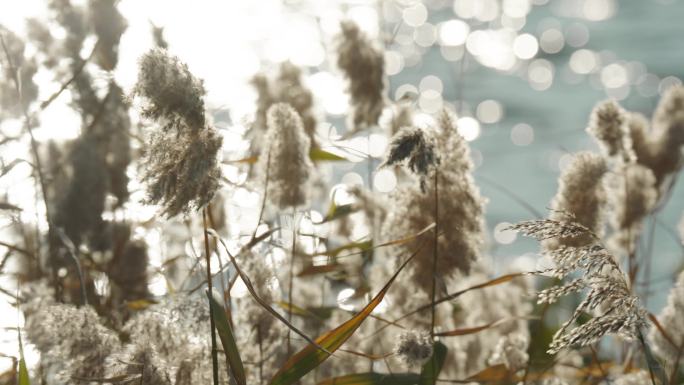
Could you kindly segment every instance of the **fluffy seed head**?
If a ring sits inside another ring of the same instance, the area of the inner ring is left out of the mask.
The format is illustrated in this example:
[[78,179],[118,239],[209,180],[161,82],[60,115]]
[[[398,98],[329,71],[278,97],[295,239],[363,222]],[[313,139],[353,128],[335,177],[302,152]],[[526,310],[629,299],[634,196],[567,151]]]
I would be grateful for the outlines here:
[[98,64],[105,70],[112,70],[116,65],[118,61],[118,53],[119,43],[121,36],[127,27],[127,23],[116,7],[117,2],[114,0],[92,0],[90,3],[90,20],[98,39],[98,46],[96,59]]
[[627,122],[634,152],[638,163],[650,168],[656,179],[656,184],[662,191],[664,179],[681,168],[684,161],[684,87],[679,86],[671,88],[663,95],[653,116],[652,128],[645,117],[639,114],[629,114]]
[[651,211],[657,202],[658,194],[655,177],[650,169],[636,163],[629,163],[619,166],[615,172],[607,175],[606,182],[610,206],[609,215],[610,222],[615,232],[612,240],[618,248],[627,252],[633,249],[636,238],[641,230],[642,221]]
[[[154,48],[141,57],[139,64],[139,76],[133,92],[145,98],[145,104],[141,111],[145,117],[162,122],[166,121],[162,127],[166,130],[179,125],[194,130],[200,130],[205,128],[204,96],[206,92],[202,81],[192,75],[186,64],[181,62],[178,57],[170,55],[166,50],[159,48]],[[183,121],[180,125],[179,119]]]
[[[577,272],[577,278],[568,283],[546,289],[539,293],[539,303],[553,303],[560,297],[571,293],[583,291],[587,294],[576,308],[571,318],[564,323],[554,336],[548,352],[553,354],[563,349],[580,346],[585,346],[598,342],[604,335],[613,334],[627,340],[635,339],[644,325],[647,312],[640,306],[639,298],[633,295],[627,282],[627,278],[621,270],[613,255],[608,252],[600,242],[598,236],[588,228],[579,223],[546,219],[523,222],[511,227],[541,241],[560,234],[569,236],[562,239],[580,238],[586,240],[579,246],[573,246],[571,242],[546,250],[546,254],[556,265],[545,272],[561,280]],[[594,317],[581,325],[570,328],[583,313],[594,313]]]
[[403,127],[399,131],[392,139],[389,148],[388,154],[385,161],[379,167],[390,166],[400,164],[406,164],[411,171],[420,178],[420,182],[421,190],[425,191],[426,185],[426,179],[433,167],[438,165],[439,159],[435,153],[435,145],[433,140],[426,132],[421,129],[413,127]]
[[625,123],[626,119],[626,113],[618,103],[613,100],[608,100],[597,104],[591,114],[590,121],[586,131],[594,136],[608,156],[620,156],[623,160],[628,161],[635,157],[631,148],[631,141],[628,132],[628,127]]
[[684,345],[684,330],[681,323],[684,318],[684,271],[679,276],[667,299],[667,303],[658,316],[658,321],[668,335],[669,339],[663,335],[658,328],[654,327],[650,330],[648,338],[655,354],[663,359],[670,364],[674,364],[678,357],[680,362],[684,362],[684,358],[679,353],[678,347]]
[[296,110],[302,121],[305,131],[311,142],[312,147],[317,146],[315,137],[317,122],[317,118],[314,111],[314,102],[313,93],[306,86],[302,80],[302,69],[287,60],[281,64],[278,73],[273,76],[263,73],[259,73],[252,78],[251,83],[258,94],[257,109],[253,123],[247,135],[251,138],[250,153],[255,156],[261,153],[261,146],[264,134],[267,130],[267,112],[271,106],[277,103],[286,103]]
[[653,116],[653,155],[656,161],[652,168],[656,177],[660,182],[666,176],[675,172],[681,168],[684,157],[683,153],[684,145],[684,86],[677,86],[671,88],[663,95]]
[[[437,222],[435,215],[437,210],[440,234],[435,252],[433,243],[422,238],[407,242],[391,249],[390,255],[418,252],[410,270],[413,282],[426,293],[430,293],[432,280],[432,267],[433,253],[437,253],[437,269],[440,279],[449,277],[458,272],[468,273],[474,261],[478,260],[481,253],[484,230],[484,202],[470,172],[471,163],[466,143],[456,130],[455,121],[453,114],[445,112],[441,120],[433,157],[441,159],[438,166],[429,168],[428,176],[424,180],[424,191],[414,184],[406,184],[399,187],[390,195],[388,205],[388,214],[381,230],[384,241],[396,240],[416,234],[431,224]],[[434,204],[436,191],[438,204]],[[437,183],[435,188],[435,175]]]
[[220,171],[217,158],[222,142],[222,138],[215,129],[206,122],[203,97],[205,92],[201,81],[193,76],[185,65],[162,49],[154,48],[141,58],[139,77],[134,92],[143,97],[145,104],[142,109],[143,115],[154,120],[162,128],[151,133],[148,139],[148,147],[144,155],[142,178],[147,184],[148,202],[162,205],[164,213],[170,217],[188,211],[191,206],[198,209],[209,203],[219,186]]
[[414,109],[412,105],[413,101],[408,98],[402,98],[402,99],[384,109],[379,119],[379,125],[382,127],[389,137],[394,137],[402,127],[413,126],[413,119]]
[[407,366],[412,367],[422,366],[424,364],[429,360],[433,353],[433,341],[428,332],[412,330],[404,332],[399,336],[399,340],[395,348],[395,352],[399,357]]
[[306,203],[308,199],[309,188],[314,167],[309,154],[311,145],[308,137],[305,133],[301,119],[297,113],[289,104],[279,103],[270,107],[267,114],[267,120],[268,130],[265,142],[268,147],[267,151],[262,151],[260,158],[261,175],[268,178],[267,196],[269,201],[278,208],[298,207]]
[[[603,211],[606,200],[606,194],[602,179],[608,168],[602,156],[586,152],[580,152],[575,155],[570,165],[561,173],[558,190],[551,203],[552,212],[550,218],[554,220],[566,220],[569,214],[576,222],[599,234],[601,233],[604,226]],[[546,241],[544,246],[548,248],[554,248],[560,245],[571,245],[578,246],[586,243],[590,240],[583,237],[553,239]]]
[[349,91],[351,95],[352,110],[349,115],[348,128],[353,132],[377,125],[384,106],[384,53],[372,43],[356,24],[345,20],[341,25],[342,30],[337,49],[338,57],[337,65],[345,74],[349,82]]
[[529,359],[527,352],[527,350],[529,343],[529,337],[526,335],[517,333],[513,334],[502,336],[496,346],[492,355],[489,360],[490,365],[503,364],[512,371],[516,371],[526,367]]
[[652,383],[650,375],[647,370],[641,370],[636,372],[623,374],[615,378],[612,384],[617,385],[641,385],[648,384]]
[[71,376],[90,378],[101,378],[105,376],[106,369],[105,362],[107,357],[121,346],[115,333],[103,326],[97,314],[93,308],[88,306],[77,308],[71,305],[59,304],[43,306],[28,319],[25,328],[27,338],[36,345],[37,349],[42,353],[43,363],[49,363],[57,372],[57,377],[61,379],[66,383],[71,381]]

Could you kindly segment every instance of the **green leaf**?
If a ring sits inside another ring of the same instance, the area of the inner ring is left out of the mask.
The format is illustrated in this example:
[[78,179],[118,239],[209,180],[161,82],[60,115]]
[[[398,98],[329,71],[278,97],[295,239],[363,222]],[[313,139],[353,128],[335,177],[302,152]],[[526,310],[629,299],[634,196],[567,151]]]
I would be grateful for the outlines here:
[[315,147],[311,149],[309,154],[312,161],[347,161],[349,160],[343,157],[321,149]]
[[28,372],[24,356],[23,346],[20,329],[18,329],[19,354],[20,354],[19,364],[18,379],[18,385],[30,385],[30,381]]
[[217,297],[216,292],[210,294],[208,290],[206,293],[209,300],[216,328],[220,338],[229,368],[235,379],[239,385],[246,385],[246,378],[244,368],[237,346],[232,329],[226,315],[225,309]]
[[289,385],[294,383],[325,361],[332,353],[343,345],[353,334],[362,323],[381,302],[384,296],[398,275],[408,263],[417,255],[417,250],[403,263],[377,295],[356,315],[336,328],[322,335],[315,340],[317,344],[327,350],[328,352],[316,348],[314,345],[310,344],[290,358],[279,370],[271,380],[270,385]]
[[447,347],[443,343],[438,341],[434,344],[432,356],[428,362],[424,364],[420,376],[420,385],[436,385],[437,379],[445,361],[447,351]]
[[361,373],[357,374],[353,374],[321,380],[317,385],[414,385],[418,384],[419,378],[418,374],[407,373],[383,374],[379,373]]
[[358,248],[363,251],[371,249],[373,246],[372,240],[367,240],[369,241],[353,242],[349,243],[327,251],[319,252],[310,255],[313,256],[324,255],[332,257],[336,257],[343,251],[354,249]]
[[332,201],[325,218],[321,221],[315,224],[320,224],[328,222],[336,219],[341,218],[350,214],[357,210],[355,208],[353,204],[338,205],[333,202]]

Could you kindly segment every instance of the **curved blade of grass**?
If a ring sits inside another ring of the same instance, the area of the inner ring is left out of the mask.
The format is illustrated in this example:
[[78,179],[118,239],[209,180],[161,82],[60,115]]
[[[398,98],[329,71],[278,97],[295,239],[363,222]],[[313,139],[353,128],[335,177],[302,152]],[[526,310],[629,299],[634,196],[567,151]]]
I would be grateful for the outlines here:
[[216,327],[221,341],[228,365],[233,376],[239,385],[246,385],[246,377],[243,364],[237,346],[233,332],[227,317],[225,309],[222,305],[221,300],[216,298],[217,294],[214,290],[211,294],[208,290],[206,293],[209,300]]
[[317,385],[414,385],[418,383],[419,377],[417,374],[409,373],[389,374],[373,373],[361,373],[357,374],[353,374],[321,380]]
[[207,229],[207,233],[216,238],[221,244],[228,255],[233,265],[252,297],[267,311],[297,334],[316,347],[324,352],[329,354],[329,352],[289,322],[266,302],[257,294],[249,278],[238,265],[236,260],[221,237],[212,229]]
[[444,364],[447,352],[447,347],[443,343],[438,341],[434,345],[433,350],[433,354],[429,361],[425,363],[421,371],[419,385],[432,385],[436,384],[440,372]]
[[375,246],[371,240],[368,241],[354,242],[326,251],[317,252],[309,255],[310,257],[324,255],[332,257],[346,257],[361,253],[352,253],[339,256],[340,252],[354,248],[358,248],[362,250],[362,252],[383,247],[403,244],[409,242],[434,229],[436,223],[432,223],[417,233],[406,237],[386,242],[376,245]]
[[19,361],[18,380],[18,385],[30,385],[30,381],[28,372],[24,356],[23,345],[21,335],[21,331],[22,330],[18,329],[18,333],[19,353],[20,357]]
[[340,348],[339,347],[338,351],[343,352],[357,356],[363,357],[374,361],[382,360],[387,358],[390,357],[396,353],[392,352],[391,352],[383,354],[370,354],[362,352]]
[[453,336],[461,336],[465,335],[474,334],[487,329],[493,326],[496,323],[494,322],[488,324],[480,326],[468,328],[464,328],[452,330],[447,332],[435,333],[436,336],[444,337]]
[[[510,274],[504,275],[483,283],[475,285],[446,296],[434,301],[435,305],[454,299],[470,291],[487,287],[495,286],[509,281],[515,278],[531,274],[529,273],[512,273]],[[394,321],[398,322],[412,315],[430,309],[433,305],[433,304],[426,304],[410,312]]]
[[460,336],[478,333],[479,332],[502,324],[506,322],[517,320],[523,320],[538,319],[538,317],[512,317],[502,319],[483,325],[474,327],[457,329],[449,331],[439,333],[435,333],[435,336],[445,337],[454,336]]
[[[381,302],[384,296],[398,275],[409,262],[417,255],[417,251],[407,258],[376,296],[358,313],[353,317],[336,328],[324,334],[316,339],[316,343],[320,345],[331,352],[333,352],[342,346],[353,334],[362,323]],[[274,376],[269,385],[288,385],[294,383],[327,359],[332,354],[319,350],[310,344],[289,359]]]

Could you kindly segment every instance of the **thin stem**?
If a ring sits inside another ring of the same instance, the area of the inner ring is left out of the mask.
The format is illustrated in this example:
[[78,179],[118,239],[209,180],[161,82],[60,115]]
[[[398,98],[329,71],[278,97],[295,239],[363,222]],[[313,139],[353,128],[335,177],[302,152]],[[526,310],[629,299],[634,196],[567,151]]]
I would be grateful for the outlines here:
[[[292,246],[290,262],[289,271],[288,294],[288,322],[291,324],[293,300],[292,302],[293,288],[294,264],[295,253],[296,251],[296,210],[294,206],[292,208]],[[291,354],[291,332],[292,331],[288,330],[287,343],[287,348],[288,356],[292,355]]]
[[434,338],[435,321],[436,305],[435,307],[436,285],[437,264],[438,252],[439,217],[438,184],[438,170],[435,168],[434,179],[434,214],[435,218],[434,239],[433,248],[432,279],[431,302],[431,337]]
[[25,125],[30,137],[31,150],[34,158],[35,166],[42,192],[46,212],[46,216],[50,221],[49,206],[47,196],[46,179],[43,173],[42,163],[38,151],[38,145],[31,126],[31,122],[26,105],[24,104],[21,89],[20,82],[17,69],[14,65],[8,49],[3,35],[0,35],[0,40],[9,65],[10,69],[14,75],[12,78],[18,95],[19,102],[22,106],[22,110],[25,120]]
[[670,377],[670,385],[674,385],[678,382],[676,382],[679,370],[680,360],[681,362],[682,355],[684,352],[684,343],[682,343],[678,348],[677,352],[677,356],[674,362],[674,364]]
[[[20,82],[19,73],[13,62],[5,41],[3,34],[0,34],[0,41],[7,59],[10,70],[14,76],[12,76],[19,102],[22,107],[22,112],[24,116],[26,129],[29,133],[31,150],[34,161],[34,167],[40,187],[45,207],[45,213],[48,225],[48,239],[52,239],[54,235],[51,219],[47,190],[46,178],[44,174],[41,160],[38,149],[38,145],[34,135],[27,107],[23,100]],[[56,259],[51,255],[50,261],[52,281],[55,291],[55,299],[59,300],[61,296],[62,288],[59,282]],[[40,260],[40,248],[36,248],[36,253]]]
[[[645,286],[644,291],[648,293],[650,289],[651,277],[651,264],[653,252],[655,237],[655,230],[658,213],[657,211],[652,214],[650,226],[649,231],[649,238],[645,263],[646,263],[644,278],[645,278]],[[649,296],[647,294],[644,298],[644,307],[647,307],[648,301]]]
[[256,327],[257,331],[257,335],[259,351],[259,364],[258,368],[259,372],[259,385],[263,384],[263,345],[260,326],[258,324]]
[[[641,329],[637,330],[637,335],[642,347],[646,360],[647,364],[652,385],[656,385],[655,376],[657,374],[660,380],[662,384],[666,384],[667,380],[664,378],[665,374],[659,364],[654,357],[650,349],[643,336]],[[653,370],[658,369],[657,373]]]
[[[213,384],[218,385],[219,381],[218,364],[218,355],[216,339],[216,334],[214,318],[212,306],[210,304],[210,315],[211,341],[212,368],[213,370]],[[206,271],[208,290],[210,295],[213,295],[213,290],[210,259],[210,250],[208,237],[207,216],[207,210],[205,207],[202,213],[203,219],[204,239],[206,266]]]
[[68,254],[75,266],[80,287],[81,299],[82,305],[86,306],[88,305],[86,288],[85,283],[84,277],[79,260],[76,254],[77,250],[72,242],[63,231],[61,228],[56,228],[56,232],[60,240],[67,250]]

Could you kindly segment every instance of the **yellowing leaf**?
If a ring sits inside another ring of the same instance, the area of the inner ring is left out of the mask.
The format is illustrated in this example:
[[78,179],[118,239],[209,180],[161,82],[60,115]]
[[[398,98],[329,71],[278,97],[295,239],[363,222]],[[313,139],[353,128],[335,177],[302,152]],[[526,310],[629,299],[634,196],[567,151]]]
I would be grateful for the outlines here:
[[135,300],[126,302],[126,307],[131,310],[143,310],[156,303],[156,302],[151,300],[145,299],[138,299],[140,300]]

